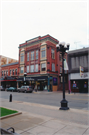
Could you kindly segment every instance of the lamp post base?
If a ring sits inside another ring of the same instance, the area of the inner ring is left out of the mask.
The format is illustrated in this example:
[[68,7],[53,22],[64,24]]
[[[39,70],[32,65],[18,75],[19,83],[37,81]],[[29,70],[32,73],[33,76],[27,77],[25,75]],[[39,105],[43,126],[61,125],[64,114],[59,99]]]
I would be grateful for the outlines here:
[[61,108],[58,109],[61,110],[68,110],[69,108],[67,104],[68,104],[68,101],[64,99],[61,101]]

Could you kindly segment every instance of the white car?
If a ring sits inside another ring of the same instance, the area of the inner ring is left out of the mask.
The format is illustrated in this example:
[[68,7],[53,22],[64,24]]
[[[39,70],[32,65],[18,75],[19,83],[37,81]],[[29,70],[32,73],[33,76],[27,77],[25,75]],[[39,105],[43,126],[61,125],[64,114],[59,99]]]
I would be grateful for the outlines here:
[[18,92],[22,92],[27,93],[28,92],[32,93],[33,91],[33,90],[32,86],[20,86],[22,87],[17,89]]

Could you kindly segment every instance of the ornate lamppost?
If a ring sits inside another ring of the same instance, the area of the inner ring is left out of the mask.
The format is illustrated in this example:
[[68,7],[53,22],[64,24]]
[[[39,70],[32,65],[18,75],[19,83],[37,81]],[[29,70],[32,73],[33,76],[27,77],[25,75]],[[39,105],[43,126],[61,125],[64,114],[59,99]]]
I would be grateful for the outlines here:
[[64,55],[67,49],[68,51],[69,49],[70,44],[68,42],[68,45],[67,43],[65,47],[65,42],[60,42],[60,43],[56,45],[57,49],[57,52],[60,51],[62,55],[62,68],[63,82],[63,100],[59,103],[61,103],[61,108],[58,109],[63,110],[68,110],[69,108],[67,104],[68,104],[68,102],[65,98],[65,89],[64,76]]

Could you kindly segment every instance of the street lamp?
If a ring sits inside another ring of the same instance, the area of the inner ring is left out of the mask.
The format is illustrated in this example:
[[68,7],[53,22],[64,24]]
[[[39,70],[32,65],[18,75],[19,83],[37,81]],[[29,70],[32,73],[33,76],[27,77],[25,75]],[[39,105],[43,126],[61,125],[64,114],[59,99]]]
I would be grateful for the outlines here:
[[67,49],[68,51],[69,49],[70,44],[68,42],[68,45],[67,43],[65,47],[65,42],[60,42],[60,43],[56,45],[57,49],[57,52],[60,51],[62,55],[62,66],[63,80],[63,100],[59,103],[61,103],[61,108],[58,109],[63,110],[68,110],[69,108],[67,104],[68,104],[68,102],[65,98],[65,90],[64,77],[64,55]]

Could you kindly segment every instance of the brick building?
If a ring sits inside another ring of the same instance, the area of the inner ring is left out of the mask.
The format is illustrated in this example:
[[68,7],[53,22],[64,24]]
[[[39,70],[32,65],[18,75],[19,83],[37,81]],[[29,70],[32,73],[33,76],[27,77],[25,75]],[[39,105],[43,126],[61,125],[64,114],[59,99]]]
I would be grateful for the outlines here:
[[[24,74],[25,72],[27,73],[26,80],[25,84],[26,83],[29,85],[33,85],[34,88],[36,88],[41,91],[42,90],[55,91],[62,90],[62,61],[60,52],[57,52],[56,49],[56,43],[57,45],[59,41],[51,36],[49,35],[48,35],[41,37],[41,36],[34,38],[30,40],[28,40],[24,43],[19,45],[19,66],[18,64],[19,70],[19,77],[17,80],[17,84],[19,88],[23,83]],[[66,71],[65,74],[65,89],[68,90],[68,75]],[[65,54],[65,57],[67,61],[67,54]]]
[[13,63],[7,64],[1,66],[1,78],[0,76],[1,80],[1,85],[5,88],[10,86],[15,87],[17,87],[17,83],[18,73],[18,62]]

